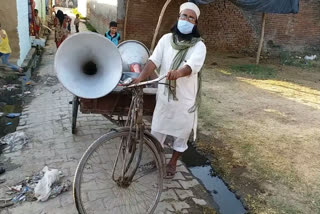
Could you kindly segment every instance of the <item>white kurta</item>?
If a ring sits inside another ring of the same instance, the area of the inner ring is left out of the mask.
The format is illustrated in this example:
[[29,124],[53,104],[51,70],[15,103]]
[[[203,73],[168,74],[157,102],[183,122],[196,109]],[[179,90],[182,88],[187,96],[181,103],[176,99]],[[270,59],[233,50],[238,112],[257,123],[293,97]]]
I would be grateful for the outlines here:
[[[176,80],[176,96],[178,100],[168,100],[168,95],[165,85],[159,84],[158,89],[156,106],[154,111],[151,129],[156,132],[184,139],[188,138],[197,119],[197,115],[195,112],[189,113],[188,111],[195,103],[198,86],[198,73],[203,65],[206,57],[206,45],[201,41],[189,49],[185,59],[181,66],[188,65],[192,69],[192,73],[188,76],[180,78]],[[172,34],[170,33],[163,36],[159,41],[152,55],[149,59],[160,69],[160,75],[167,74],[170,69],[173,60],[178,51],[172,48],[171,44]],[[160,82],[165,83],[165,79]]]

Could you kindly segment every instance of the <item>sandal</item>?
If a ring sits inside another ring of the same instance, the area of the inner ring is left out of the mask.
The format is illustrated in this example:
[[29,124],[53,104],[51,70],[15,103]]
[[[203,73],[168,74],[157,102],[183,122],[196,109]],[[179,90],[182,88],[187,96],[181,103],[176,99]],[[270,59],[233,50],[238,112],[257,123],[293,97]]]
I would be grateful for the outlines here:
[[174,177],[176,173],[176,166],[173,166],[168,164],[166,167],[166,173],[165,177],[166,179],[170,179],[174,178]]

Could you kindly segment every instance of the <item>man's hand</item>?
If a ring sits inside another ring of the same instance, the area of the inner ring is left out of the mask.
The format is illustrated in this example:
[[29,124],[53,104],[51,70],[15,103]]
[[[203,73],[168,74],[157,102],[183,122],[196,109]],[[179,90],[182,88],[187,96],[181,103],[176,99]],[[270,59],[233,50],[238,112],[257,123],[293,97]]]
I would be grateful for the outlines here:
[[178,70],[172,70],[168,72],[167,76],[167,80],[175,80],[181,77],[182,77],[181,72]]
[[142,80],[138,77],[139,78],[134,78],[130,84],[137,84],[141,82]]

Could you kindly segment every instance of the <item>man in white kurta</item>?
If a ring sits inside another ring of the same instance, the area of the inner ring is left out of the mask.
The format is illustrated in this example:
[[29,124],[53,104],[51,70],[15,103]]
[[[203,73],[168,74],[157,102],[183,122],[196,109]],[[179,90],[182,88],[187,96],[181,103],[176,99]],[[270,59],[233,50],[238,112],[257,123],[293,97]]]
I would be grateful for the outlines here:
[[[176,170],[176,164],[179,157],[188,147],[187,143],[191,132],[197,119],[196,111],[189,110],[195,105],[198,88],[198,73],[201,69],[204,63],[206,54],[206,46],[200,39],[193,46],[189,48],[184,59],[176,70],[171,69],[173,61],[179,51],[172,47],[171,42],[175,33],[179,35],[179,40],[186,38],[191,38],[195,31],[200,11],[196,5],[188,2],[181,5],[180,10],[180,14],[176,28],[172,33],[165,34],[159,41],[153,53],[143,71],[135,83],[139,82],[147,78],[156,67],[160,70],[160,76],[167,74],[167,80],[176,80],[176,86],[175,99],[170,98],[168,86],[159,83],[158,89],[156,106],[154,111],[151,130],[153,134],[159,141],[163,145],[167,135],[173,136],[175,140],[173,144],[173,156],[167,166],[167,177],[173,177]],[[160,82],[165,83],[166,79]],[[178,22],[183,21],[182,24]]]

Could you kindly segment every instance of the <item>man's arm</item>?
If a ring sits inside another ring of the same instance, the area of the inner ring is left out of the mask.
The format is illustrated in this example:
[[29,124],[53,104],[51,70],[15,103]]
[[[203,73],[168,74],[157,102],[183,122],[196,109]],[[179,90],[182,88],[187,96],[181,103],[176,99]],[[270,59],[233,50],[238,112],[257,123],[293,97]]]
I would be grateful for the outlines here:
[[181,68],[177,70],[172,70],[168,72],[167,77],[168,80],[175,80],[182,77],[189,76],[192,72],[192,70],[190,66],[186,65]]
[[143,69],[138,78],[134,79],[132,83],[135,84],[136,84],[147,79],[152,73],[156,68],[156,65],[150,60],[149,60]]

